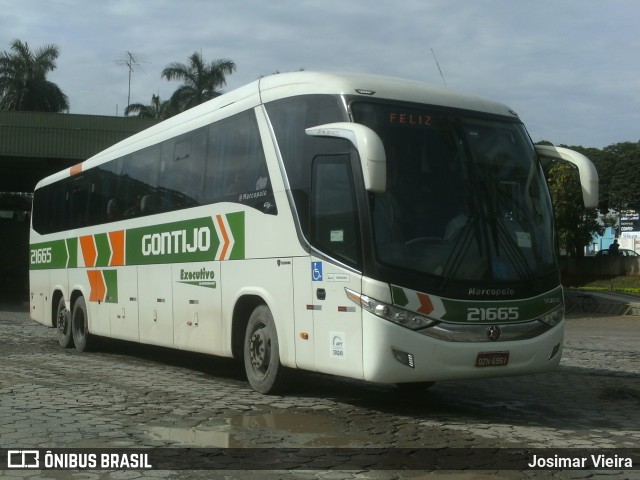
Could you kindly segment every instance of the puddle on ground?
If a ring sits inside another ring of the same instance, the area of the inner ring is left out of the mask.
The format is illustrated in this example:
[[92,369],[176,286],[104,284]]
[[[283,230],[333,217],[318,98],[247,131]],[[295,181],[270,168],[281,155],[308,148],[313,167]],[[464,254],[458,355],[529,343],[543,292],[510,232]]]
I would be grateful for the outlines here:
[[153,439],[165,441],[184,446],[189,446],[205,448],[241,448],[246,446],[235,437],[229,430],[229,426],[212,427],[214,428],[194,427],[190,428],[158,426],[149,426],[147,432]]
[[479,402],[471,400],[463,400],[459,403],[463,405],[468,405],[477,410],[494,411],[506,411],[506,410],[514,412],[531,412],[535,405],[528,401],[524,401],[512,400]]
[[153,439],[168,442],[179,445],[206,448],[240,448],[252,446],[251,439],[269,434],[278,434],[282,438],[299,445],[320,446],[334,446],[338,447],[350,445],[354,442],[366,440],[368,437],[343,435],[334,423],[333,417],[308,413],[276,412],[263,414],[238,415],[227,418],[224,425],[201,425],[189,428],[173,426],[148,426],[146,431]]
[[231,427],[247,429],[254,429],[258,428],[263,429],[279,430],[294,433],[325,433],[336,432],[336,428],[332,425],[333,419],[330,417],[321,415],[304,413],[281,412],[273,413],[253,415],[240,415],[232,417],[227,420]]

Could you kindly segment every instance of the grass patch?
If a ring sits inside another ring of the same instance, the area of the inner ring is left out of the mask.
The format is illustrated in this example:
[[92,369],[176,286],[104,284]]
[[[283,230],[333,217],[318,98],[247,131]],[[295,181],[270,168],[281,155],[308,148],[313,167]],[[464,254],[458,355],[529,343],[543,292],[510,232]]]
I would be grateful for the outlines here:
[[562,275],[562,283],[564,287],[594,291],[608,291],[640,295],[640,276],[633,275],[625,276],[605,277]]

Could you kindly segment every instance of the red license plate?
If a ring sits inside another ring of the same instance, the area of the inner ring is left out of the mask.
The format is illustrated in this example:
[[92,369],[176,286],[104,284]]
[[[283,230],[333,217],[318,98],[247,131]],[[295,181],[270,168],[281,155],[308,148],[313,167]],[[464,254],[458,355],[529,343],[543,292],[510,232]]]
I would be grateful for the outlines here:
[[476,367],[492,367],[505,366],[508,364],[509,356],[509,352],[482,352],[477,355],[476,360]]

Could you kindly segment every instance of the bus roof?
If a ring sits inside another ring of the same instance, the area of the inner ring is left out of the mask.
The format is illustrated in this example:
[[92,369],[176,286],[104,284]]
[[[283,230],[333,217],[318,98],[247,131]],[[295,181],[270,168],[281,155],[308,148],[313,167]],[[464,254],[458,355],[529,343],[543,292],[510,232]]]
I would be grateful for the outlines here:
[[450,107],[512,117],[517,117],[514,111],[503,104],[483,97],[447,88],[436,86],[413,80],[367,74],[348,74],[307,72],[303,71],[290,73],[273,75],[260,79],[259,86],[263,104],[284,97],[315,93],[357,95],[365,97],[379,98]]
[[82,167],[73,167],[54,174],[38,182],[36,189],[69,176],[74,172],[85,170],[137,150],[261,104],[287,97],[310,94],[360,95],[364,98],[389,99],[461,109],[517,118],[517,114],[505,105],[486,98],[446,88],[435,86],[412,80],[365,74],[350,74],[301,71],[268,76],[231,91],[151,127],[121,141],[81,163]]

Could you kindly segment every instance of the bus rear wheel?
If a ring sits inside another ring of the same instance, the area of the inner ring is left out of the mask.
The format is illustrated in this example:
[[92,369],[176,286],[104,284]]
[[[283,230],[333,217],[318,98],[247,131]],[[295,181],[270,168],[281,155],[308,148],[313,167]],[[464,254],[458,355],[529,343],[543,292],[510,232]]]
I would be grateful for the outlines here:
[[260,305],[254,309],[250,317],[246,328],[243,351],[244,363],[248,381],[253,389],[262,394],[270,394],[275,393],[282,387],[283,367],[280,362],[277,334],[272,314],[266,305]]
[[74,304],[71,320],[71,326],[73,341],[78,352],[88,351],[93,348],[96,339],[89,333],[88,326],[88,318],[86,304],[83,296],[77,298]]
[[70,348],[73,344],[72,331],[70,317],[70,313],[67,309],[64,297],[61,297],[58,303],[56,313],[56,325],[59,345],[64,348]]

